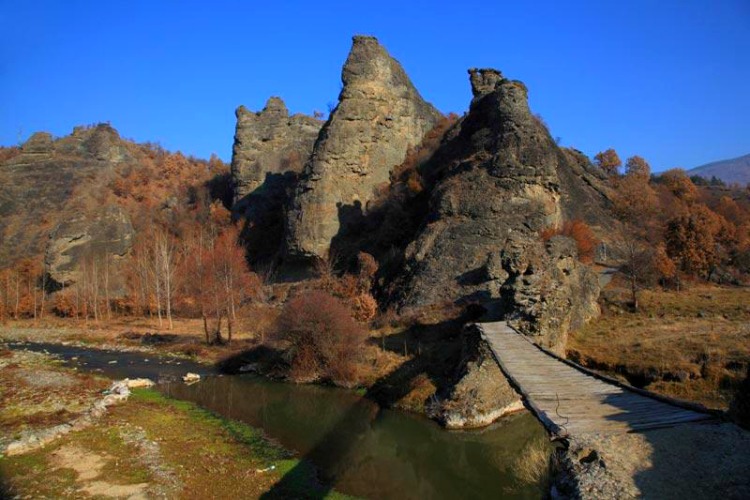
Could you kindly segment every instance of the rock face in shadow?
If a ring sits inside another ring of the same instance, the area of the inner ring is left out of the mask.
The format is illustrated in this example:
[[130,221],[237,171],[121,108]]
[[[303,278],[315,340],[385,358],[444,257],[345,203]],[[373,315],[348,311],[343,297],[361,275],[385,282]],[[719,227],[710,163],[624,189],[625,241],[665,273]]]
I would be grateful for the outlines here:
[[541,343],[554,348],[562,346],[569,328],[599,312],[595,302],[599,291],[596,276],[577,261],[575,247],[561,241],[543,243],[539,235],[546,227],[560,227],[565,217],[579,201],[581,194],[569,196],[571,189],[563,189],[560,172],[565,171],[566,182],[578,186],[598,207],[606,199],[579,176],[585,173],[571,165],[568,158],[556,145],[543,123],[529,112],[527,90],[523,83],[504,78],[500,72],[490,69],[470,70],[473,97],[469,112],[463,119],[458,130],[449,136],[422,173],[432,187],[429,213],[417,237],[406,249],[401,304],[410,307],[447,302],[477,302],[487,309],[491,319],[512,319],[520,330],[538,336]]
[[[123,163],[134,161],[132,154],[115,129],[107,124],[100,124],[92,127],[76,127],[71,135],[56,140],[46,132],[35,133],[22,147],[21,153],[0,165],[0,262],[12,264],[15,259],[44,254],[51,233],[60,222],[85,214],[98,214],[102,209],[91,200],[87,206],[81,195],[94,196],[84,185],[93,186],[108,182],[116,166]],[[89,220],[91,224],[96,224],[98,215]]]
[[284,227],[284,210],[294,189],[297,179],[310,155],[323,123],[318,119],[301,114],[290,115],[283,101],[277,97],[271,97],[261,112],[250,112],[242,105],[236,110],[237,122],[232,156],[231,172],[234,189],[234,202],[233,211],[236,215],[245,219],[244,236],[247,243],[249,256],[252,261],[268,260],[282,248]]
[[59,285],[68,285],[72,283],[81,282],[83,270],[87,268],[93,274],[94,268],[102,281],[107,281],[112,292],[124,292],[125,285],[122,267],[122,260],[130,250],[135,234],[129,216],[118,206],[108,206],[94,213],[82,214],[64,221],[55,228],[51,234],[45,257],[45,261],[50,279]]
[[408,148],[419,143],[426,132],[433,128],[441,114],[422,99],[399,63],[391,57],[375,38],[357,35],[342,72],[343,87],[338,105],[323,128],[314,148],[312,155],[298,184],[287,222],[286,253],[291,260],[306,260],[325,257],[333,238],[347,225],[356,224],[366,209],[375,187],[388,181],[391,169],[403,162]]

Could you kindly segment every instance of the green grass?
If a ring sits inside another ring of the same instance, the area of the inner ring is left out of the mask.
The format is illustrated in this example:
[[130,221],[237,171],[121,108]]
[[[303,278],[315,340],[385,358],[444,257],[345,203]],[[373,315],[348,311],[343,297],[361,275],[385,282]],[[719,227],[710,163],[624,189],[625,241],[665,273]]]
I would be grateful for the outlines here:
[[[273,466],[276,474],[284,478],[284,495],[297,498],[321,498],[342,499],[355,498],[333,491],[329,492],[317,482],[315,469],[313,465],[292,457],[290,453],[282,447],[266,438],[260,430],[241,422],[224,418],[191,402],[170,398],[152,389],[139,388],[133,390],[131,398],[136,402],[159,406],[186,413],[196,425],[201,425],[226,432],[236,442],[248,447],[253,458],[269,467]],[[219,449],[208,450],[219,454],[228,453],[221,445],[217,445]]]

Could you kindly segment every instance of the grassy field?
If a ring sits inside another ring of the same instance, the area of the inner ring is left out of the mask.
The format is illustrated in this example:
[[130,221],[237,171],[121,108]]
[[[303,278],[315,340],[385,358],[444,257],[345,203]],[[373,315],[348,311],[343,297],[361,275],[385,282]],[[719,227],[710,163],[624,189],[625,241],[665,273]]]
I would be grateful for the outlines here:
[[568,357],[589,367],[621,377],[633,384],[667,395],[700,403],[712,408],[727,409],[750,363],[750,289],[697,285],[681,291],[644,290],[640,295],[641,308],[637,313],[629,312],[619,305],[625,302],[626,293],[614,283],[602,293],[603,315],[570,337],[567,351]]

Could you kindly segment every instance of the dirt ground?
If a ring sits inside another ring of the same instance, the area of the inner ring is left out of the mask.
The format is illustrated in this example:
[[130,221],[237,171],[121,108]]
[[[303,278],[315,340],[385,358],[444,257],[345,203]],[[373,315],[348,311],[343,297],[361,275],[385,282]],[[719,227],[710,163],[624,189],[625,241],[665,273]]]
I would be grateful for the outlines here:
[[730,423],[711,424],[687,424],[665,429],[636,433],[605,436],[584,436],[571,443],[571,452],[567,455],[574,463],[577,487],[584,498],[633,498],[686,499],[690,498],[713,499],[750,499],[750,433]]

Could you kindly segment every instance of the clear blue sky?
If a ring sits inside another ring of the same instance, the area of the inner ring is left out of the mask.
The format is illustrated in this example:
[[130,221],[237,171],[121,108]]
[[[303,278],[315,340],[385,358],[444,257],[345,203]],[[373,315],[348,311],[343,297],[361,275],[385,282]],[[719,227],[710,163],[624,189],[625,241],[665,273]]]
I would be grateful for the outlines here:
[[467,67],[494,67],[528,84],[532,109],[544,117],[556,137],[590,155],[614,146],[624,158],[637,153],[648,159],[656,170],[678,166],[686,167],[750,153],[750,0],[685,0],[549,2],[454,1],[305,2],[137,1],[0,1],[0,145],[14,145],[40,129],[60,136],[70,133],[74,125],[108,121],[125,137],[161,143],[164,147],[207,158],[212,152],[229,161],[234,131],[234,110],[240,103],[257,111],[271,94],[281,96],[293,112],[325,111],[340,90],[340,71],[354,33],[374,34],[403,65],[424,97],[445,112],[466,110],[470,96]]

